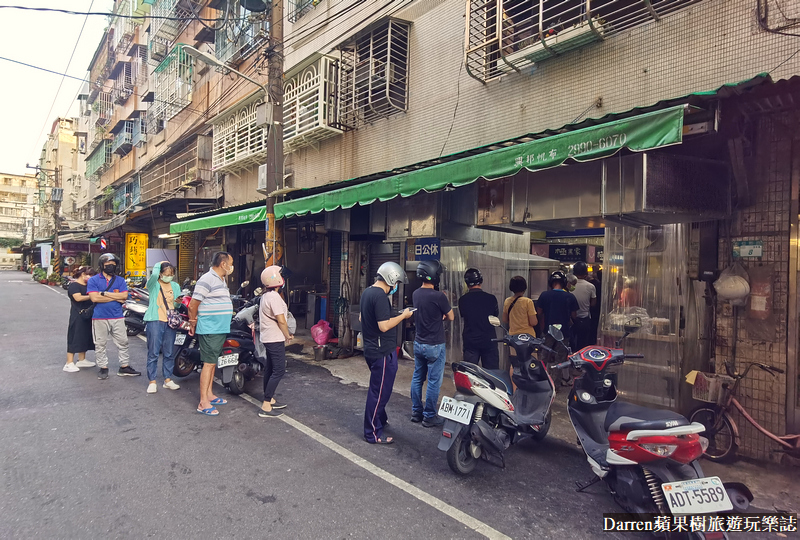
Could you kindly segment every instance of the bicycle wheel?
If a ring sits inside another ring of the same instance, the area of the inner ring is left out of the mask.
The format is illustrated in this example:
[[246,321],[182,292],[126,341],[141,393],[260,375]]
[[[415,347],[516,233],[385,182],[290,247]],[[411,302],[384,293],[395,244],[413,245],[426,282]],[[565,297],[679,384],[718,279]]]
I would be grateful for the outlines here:
[[726,462],[734,459],[738,448],[734,435],[734,430],[732,421],[727,413],[721,413],[715,408],[707,405],[698,407],[691,413],[689,418],[690,422],[698,422],[707,429],[700,435],[708,439],[709,444],[704,455],[708,459],[715,462]]

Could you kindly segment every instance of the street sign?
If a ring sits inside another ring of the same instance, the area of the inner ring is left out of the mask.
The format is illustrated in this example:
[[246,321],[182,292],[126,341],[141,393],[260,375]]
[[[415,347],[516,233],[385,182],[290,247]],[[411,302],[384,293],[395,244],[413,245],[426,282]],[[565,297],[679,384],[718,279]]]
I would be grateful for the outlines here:
[[438,260],[441,255],[441,243],[439,238],[419,238],[415,240],[414,247],[414,258],[419,261],[426,260]]
[[125,233],[125,259],[124,270],[134,276],[145,276],[147,271],[146,258],[146,253],[149,243],[149,238],[147,233]]

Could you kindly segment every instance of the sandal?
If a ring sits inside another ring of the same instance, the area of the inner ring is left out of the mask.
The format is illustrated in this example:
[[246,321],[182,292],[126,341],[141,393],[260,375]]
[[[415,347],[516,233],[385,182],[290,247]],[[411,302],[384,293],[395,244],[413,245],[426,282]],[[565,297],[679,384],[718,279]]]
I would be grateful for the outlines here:
[[208,416],[215,416],[219,415],[219,411],[214,407],[213,406],[206,409],[203,409],[197,408],[197,412]]
[[380,437],[375,441],[366,441],[371,444],[385,445],[389,445],[394,443],[394,441],[393,437],[388,437],[384,440],[383,441]]
[[218,397],[213,400],[212,400],[209,402],[213,405],[224,405],[228,403],[227,400],[226,400],[222,398]]

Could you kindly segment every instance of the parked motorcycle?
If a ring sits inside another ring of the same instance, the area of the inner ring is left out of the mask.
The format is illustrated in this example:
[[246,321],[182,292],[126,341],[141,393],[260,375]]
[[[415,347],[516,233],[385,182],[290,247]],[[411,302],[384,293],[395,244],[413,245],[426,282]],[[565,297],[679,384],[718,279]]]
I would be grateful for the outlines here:
[[125,302],[123,306],[123,312],[127,336],[135,336],[145,331],[145,322],[143,318],[148,308],[149,300],[145,298],[143,299],[139,294],[134,291],[129,291],[129,298]]
[[64,290],[68,290],[70,284],[74,281],[75,281],[72,277],[68,276],[64,276],[63,278],[62,276],[62,281],[61,285]]
[[[512,378],[503,370],[488,370],[467,362],[452,364],[453,376],[457,392],[453,398],[443,396],[438,414],[445,419],[438,449],[447,452],[448,465],[456,474],[467,475],[473,471],[479,458],[499,467],[505,467],[504,452],[510,445],[529,438],[539,441],[543,440],[549,431],[551,420],[551,407],[555,394],[555,386],[545,367],[534,355],[542,349],[543,341],[527,334],[510,335],[506,332],[504,337],[493,341],[506,343],[515,350],[516,356],[510,356],[514,370]],[[498,317],[489,317],[490,322],[495,326],[501,326]],[[512,379],[517,388],[513,391]]]
[[[706,477],[698,462],[709,442],[698,435],[706,429],[702,424],[689,422],[684,416],[671,411],[654,409],[617,401],[617,375],[609,369],[622,364],[626,358],[643,358],[642,354],[626,354],[620,346],[625,337],[639,329],[639,324],[632,323],[625,326],[625,334],[616,344],[616,348],[588,346],[573,354],[565,342],[559,326],[551,326],[548,333],[556,340],[556,347],[565,347],[568,360],[550,367],[555,370],[571,367],[583,372],[575,380],[568,398],[568,414],[594,475],[590,481],[577,483],[579,493],[602,479],[619,505],[628,513],[683,514],[711,514],[729,512],[745,512],[753,497],[744,484],[723,482],[719,477]],[[701,533],[690,533],[689,538],[707,538]]]

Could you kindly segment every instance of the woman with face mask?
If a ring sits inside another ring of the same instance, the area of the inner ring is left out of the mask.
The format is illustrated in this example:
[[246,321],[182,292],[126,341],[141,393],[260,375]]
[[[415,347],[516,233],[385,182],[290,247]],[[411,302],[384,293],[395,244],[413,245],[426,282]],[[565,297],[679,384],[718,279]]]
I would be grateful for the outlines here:
[[[68,326],[68,337],[67,362],[62,370],[69,373],[78,372],[80,367],[94,367],[95,363],[85,359],[86,351],[95,349],[92,333],[92,325],[91,318],[87,318],[79,312],[89,309],[92,305],[87,292],[87,280],[96,273],[91,267],[82,266],[73,273],[74,281],[70,284],[68,290],[71,306],[70,316]],[[78,355],[78,362],[74,363],[74,355]]]
[[156,379],[159,353],[163,354],[162,370],[164,379],[163,389],[178,390],[179,386],[171,380],[174,364],[174,346],[176,331],[167,325],[167,312],[176,308],[176,301],[180,294],[180,287],[173,281],[175,269],[167,260],[154,264],[151,275],[146,284],[149,294],[149,306],[144,318],[146,325],[146,333],[148,350],[147,365],[147,374],[149,382],[147,393],[156,393],[157,389]]

